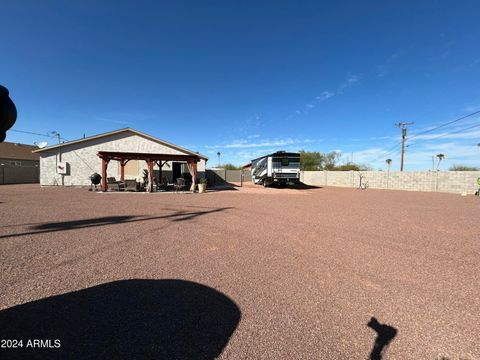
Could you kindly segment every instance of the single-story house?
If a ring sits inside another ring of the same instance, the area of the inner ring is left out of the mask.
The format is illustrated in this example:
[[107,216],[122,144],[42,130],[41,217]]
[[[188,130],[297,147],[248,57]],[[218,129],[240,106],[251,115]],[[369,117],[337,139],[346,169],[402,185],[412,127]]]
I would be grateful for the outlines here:
[[[40,157],[40,182],[41,186],[55,185],[78,186],[86,186],[91,184],[90,177],[93,173],[103,174],[105,170],[105,161],[101,159],[106,154],[112,159],[130,154],[140,154],[142,159],[150,154],[155,154],[154,160],[161,154],[173,158],[194,157],[199,161],[196,163],[197,177],[201,178],[205,176],[205,170],[208,157],[198,153],[160,139],[131,128],[125,128],[109,132],[35,150]],[[112,160],[108,162],[108,177],[141,180],[143,176],[143,170],[148,168],[146,160],[132,159],[122,164],[118,161]],[[161,182],[164,178],[172,183],[183,174],[189,172],[186,161],[161,161],[155,163],[152,176]],[[162,167],[161,172],[159,167],[160,163]],[[162,179],[157,178],[161,175]]]
[[2,142],[0,145],[0,184],[39,183],[39,154],[31,152],[39,148],[36,146],[24,144],[7,142]]

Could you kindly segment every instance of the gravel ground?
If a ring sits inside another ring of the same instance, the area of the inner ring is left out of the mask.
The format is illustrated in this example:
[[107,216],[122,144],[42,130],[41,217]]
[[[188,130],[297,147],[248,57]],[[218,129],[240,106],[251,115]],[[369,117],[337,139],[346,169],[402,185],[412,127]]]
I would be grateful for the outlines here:
[[[448,194],[338,188],[294,189],[265,189],[251,185],[235,190],[193,194],[93,193],[82,189],[41,188],[37,185],[0,185],[0,339],[24,339],[24,348],[15,350],[0,348],[0,358],[179,358],[264,359],[365,359],[369,358],[398,359],[480,359],[479,198]],[[25,340],[36,339],[60,339],[61,348],[27,350]]]

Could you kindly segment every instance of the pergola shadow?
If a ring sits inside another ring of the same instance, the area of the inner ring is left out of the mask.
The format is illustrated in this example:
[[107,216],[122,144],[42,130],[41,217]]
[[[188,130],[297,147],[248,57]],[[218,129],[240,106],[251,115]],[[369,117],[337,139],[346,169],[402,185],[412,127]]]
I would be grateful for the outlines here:
[[224,207],[207,210],[187,211],[179,211],[169,214],[157,216],[111,216],[85,219],[48,223],[38,224],[30,227],[31,231],[13,234],[0,235],[0,239],[14,237],[62,231],[68,231],[87,228],[112,225],[147,221],[163,219],[167,219],[174,222],[179,222],[188,221],[198,217],[232,209],[232,207]]

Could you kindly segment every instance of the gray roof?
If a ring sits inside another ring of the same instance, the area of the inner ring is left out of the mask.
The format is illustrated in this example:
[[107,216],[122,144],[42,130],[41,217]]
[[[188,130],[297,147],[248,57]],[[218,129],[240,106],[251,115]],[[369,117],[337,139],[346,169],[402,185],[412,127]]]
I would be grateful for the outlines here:
[[0,158],[4,159],[19,160],[34,160],[39,161],[39,155],[32,152],[39,148],[36,146],[24,144],[7,142],[2,142],[0,145]]
[[161,144],[192,155],[196,155],[203,159],[208,160],[207,156],[201,154],[182,147],[157,138],[134,129],[130,128],[125,128],[100,134],[75,140],[62,143],[35,150],[35,153],[49,150],[66,146],[83,142],[87,142],[91,140],[109,136],[117,134],[124,132],[130,132],[135,134],[146,138]]

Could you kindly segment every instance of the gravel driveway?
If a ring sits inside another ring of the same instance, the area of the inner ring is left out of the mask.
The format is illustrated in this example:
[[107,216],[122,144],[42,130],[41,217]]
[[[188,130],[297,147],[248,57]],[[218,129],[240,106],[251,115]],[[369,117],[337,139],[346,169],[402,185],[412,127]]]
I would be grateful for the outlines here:
[[[41,188],[37,185],[0,185],[0,339],[23,339],[23,348],[14,349],[0,348],[0,358],[131,358],[314,359],[435,359],[480,359],[480,244],[480,198],[450,194],[338,188],[290,189],[268,189],[252,186],[203,194],[92,193],[82,189]],[[42,342],[26,347],[28,339],[52,340]]]

